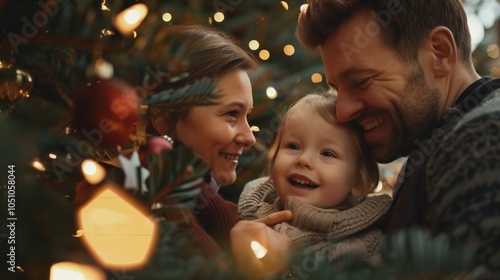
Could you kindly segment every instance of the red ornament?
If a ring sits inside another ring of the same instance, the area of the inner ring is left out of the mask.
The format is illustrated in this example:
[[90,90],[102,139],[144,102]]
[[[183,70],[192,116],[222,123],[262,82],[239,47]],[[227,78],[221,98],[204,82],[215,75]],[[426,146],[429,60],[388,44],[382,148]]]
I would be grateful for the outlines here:
[[172,145],[169,141],[164,138],[160,136],[154,136],[147,140],[146,144],[142,145],[140,148],[139,156],[141,161],[144,162],[147,156],[153,154],[158,154],[163,150],[172,150],[173,146]]
[[91,142],[94,146],[111,147],[125,143],[130,140],[130,135],[136,134],[136,125],[141,115],[140,106],[140,100],[131,86],[124,81],[117,79],[111,79],[109,80],[93,81],[79,90],[75,95],[74,102],[75,106],[73,123],[79,134],[83,139]]

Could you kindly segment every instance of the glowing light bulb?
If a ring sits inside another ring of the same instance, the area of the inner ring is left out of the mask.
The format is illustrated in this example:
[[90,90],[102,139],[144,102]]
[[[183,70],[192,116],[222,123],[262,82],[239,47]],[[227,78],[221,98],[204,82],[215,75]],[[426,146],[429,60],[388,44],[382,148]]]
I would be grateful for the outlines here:
[[146,16],[148,12],[148,9],[146,5],[141,3],[138,3],[124,10],[116,16],[113,21],[114,25],[122,35],[131,35],[134,30],[139,26]]
[[320,83],[324,80],[323,79],[322,75],[318,73],[315,73],[311,75],[311,81],[314,83]]
[[214,20],[217,22],[222,22],[225,18],[224,14],[221,12],[216,12],[214,15]]
[[259,53],[259,57],[263,60],[268,60],[270,58],[270,54],[269,51],[265,50],[261,50]]
[[284,52],[287,56],[291,56],[295,53],[295,49],[294,46],[289,44],[290,45],[286,45],[283,50]]
[[249,48],[252,50],[256,50],[258,49],[260,45],[258,41],[256,40],[251,40],[249,43]]
[[251,243],[251,247],[253,252],[258,259],[262,259],[267,254],[268,250],[258,242],[256,241],[252,241]]
[[170,22],[172,19],[172,15],[169,13],[164,13],[162,16],[162,20],[165,22]]
[[36,169],[43,172],[46,171],[46,167],[38,160],[34,160],[32,163],[32,166]]
[[61,262],[55,264],[51,266],[50,271],[50,280],[66,280],[70,279],[75,280],[102,280],[106,279],[104,273],[96,267],[70,262]]
[[106,174],[105,168],[101,166],[101,165],[94,161],[89,159],[87,159],[82,162],[81,167],[83,175],[86,181],[91,184],[95,185],[101,183],[104,178]]
[[270,86],[266,88],[266,94],[269,99],[276,99],[278,95],[278,93],[277,91],[274,87]]

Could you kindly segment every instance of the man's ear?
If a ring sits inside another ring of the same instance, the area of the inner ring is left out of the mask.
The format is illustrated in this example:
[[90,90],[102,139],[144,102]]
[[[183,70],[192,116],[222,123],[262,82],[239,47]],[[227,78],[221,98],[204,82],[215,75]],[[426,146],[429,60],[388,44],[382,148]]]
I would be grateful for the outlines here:
[[450,74],[453,70],[457,62],[458,58],[458,52],[454,37],[451,31],[446,27],[442,26],[438,26],[429,32],[425,44],[426,44],[425,49],[429,51],[430,58],[432,64],[428,66],[430,66],[434,74],[435,78],[441,78],[446,76]]

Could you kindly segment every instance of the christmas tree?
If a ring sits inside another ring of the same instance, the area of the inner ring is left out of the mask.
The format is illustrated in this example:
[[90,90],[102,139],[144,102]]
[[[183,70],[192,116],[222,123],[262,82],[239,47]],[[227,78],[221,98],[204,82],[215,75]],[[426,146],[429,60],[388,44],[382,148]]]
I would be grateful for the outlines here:
[[[266,151],[274,136],[281,116],[292,102],[307,92],[328,89],[322,75],[322,63],[317,53],[303,49],[294,35],[298,12],[305,1],[250,1],[234,0],[146,1],[131,24],[123,24],[122,12],[138,1],[77,0],[21,1],[0,1],[0,25],[3,34],[0,51],[0,136],[1,219],[6,225],[0,233],[2,259],[7,266],[2,268],[2,279],[48,279],[53,264],[70,261],[95,267],[109,279],[205,279],[230,279],[241,276],[228,256],[222,255],[206,261],[191,245],[188,234],[176,228],[175,222],[159,222],[153,251],[144,266],[127,270],[107,267],[100,262],[81,239],[76,209],[71,205],[77,183],[86,179],[82,166],[86,159],[94,162],[119,156],[128,145],[143,145],[147,139],[141,127],[142,109],[149,102],[162,102],[166,105],[210,100],[212,81],[199,81],[184,89],[151,99],[150,90],[158,77],[167,74],[171,78],[181,77],[184,58],[174,42],[158,42],[157,33],[166,26],[184,24],[208,25],[222,30],[239,40],[240,44],[259,58],[261,65],[253,75],[254,109],[249,121],[256,131],[257,143],[240,161],[237,183],[220,191],[227,199],[236,201],[244,183],[261,175],[266,170]],[[363,263],[356,263],[337,274],[348,279],[388,279],[403,275],[416,277],[425,271],[439,275],[459,275],[471,256],[466,251],[452,250],[443,238],[432,242],[424,233],[410,233],[399,237],[401,251],[386,250],[383,257],[391,265],[405,258],[405,268],[376,267]],[[189,149],[180,147],[152,153],[142,164],[149,174],[147,195],[142,190],[141,165],[131,164],[139,172],[134,181],[135,190],[126,190],[139,205],[150,205],[157,194],[187,200],[195,195],[190,188],[206,170],[194,157]],[[496,27],[492,25],[475,51],[476,63],[482,74],[492,75],[499,74],[495,65]],[[108,135],[78,135],[74,127],[92,128],[96,123],[94,119],[108,118],[124,128]],[[327,271],[334,273],[332,264],[317,262],[308,276],[329,278]],[[127,94],[131,96],[120,104],[127,111],[112,112],[95,104],[108,103]],[[432,257],[439,254],[429,248],[440,247],[445,264],[429,269]],[[477,14],[491,2],[487,1],[472,1]],[[395,177],[393,167],[382,170],[386,177]],[[171,148],[163,140],[153,148]],[[303,265],[304,255],[298,254],[295,264]],[[188,202],[185,207],[174,211],[190,211]],[[96,147],[95,142],[104,143],[106,147]],[[423,251],[413,249],[418,245]]]

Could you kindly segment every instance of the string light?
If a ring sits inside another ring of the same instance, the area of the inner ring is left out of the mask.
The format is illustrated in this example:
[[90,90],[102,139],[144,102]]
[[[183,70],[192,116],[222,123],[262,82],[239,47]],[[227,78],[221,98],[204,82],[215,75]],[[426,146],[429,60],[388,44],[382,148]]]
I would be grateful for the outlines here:
[[78,210],[77,217],[78,227],[85,232],[82,237],[83,242],[101,265],[106,268],[117,269],[133,269],[141,267],[148,261],[153,251],[158,231],[158,225],[146,215],[147,211],[136,201],[125,194],[121,187],[109,184],[104,186],[93,196],[92,200],[87,203]]
[[102,280],[106,279],[105,275],[102,271],[95,267],[71,262],[61,262],[55,264],[51,266],[50,271],[50,280],[65,280],[69,279],[76,280]]
[[260,130],[261,129],[257,126],[251,126],[251,128],[250,128],[252,132],[259,132]]
[[38,160],[34,160],[32,163],[32,166],[36,169],[42,172],[46,171],[46,167]]
[[304,11],[308,8],[308,4],[304,4],[300,6],[300,12],[306,12]]
[[281,1],[281,4],[284,9],[287,10],[289,9],[289,6],[287,2],[285,1]]
[[113,21],[114,26],[116,27],[121,34],[126,35],[131,35],[134,30],[141,24],[143,20],[146,16],[148,12],[148,9],[146,5],[141,3],[138,3],[126,9],[119,13]]
[[277,90],[274,87],[270,86],[266,88],[266,94],[269,99],[273,99],[272,100],[277,98],[278,94]]
[[95,68],[95,74],[100,77],[104,79],[108,79],[113,77],[114,73],[113,65],[109,62],[103,59],[97,59],[95,63],[94,70]]
[[162,15],[162,20],[165,22],[170,22],[172,19],[172,15],[169,13],[167,12]]
[[289,45],[284,46],[283,52],[284,50],[285,55],[290,56],[291,56],[295,53],[295,49],[293,45],[287,44]]
[[101,166],[101,165],[94,161],[89,159],[87,159],[82,162],[81,167],[82,172],[85,179],[88,183],[95,185],[101,183],[104,178],[106,174],[105,168]]
[[248,45],[251,50],[257,50],[260,46],[259,42],[256,40],[251,40]]
[[260,51],[259,54],[260,59],[264,60],[268,60],[270,58],[270,54],[269,51],[268,51],[264,49]]
[[224,19],[225,18],[223,13],[221,12],[216,12],[214,15],[214,20],[217,22],[222,22]]
[[314,83],[320,83],[324,80],[323,79],[322,75],[318,73],[315,73],[311,75],[311,81]]

